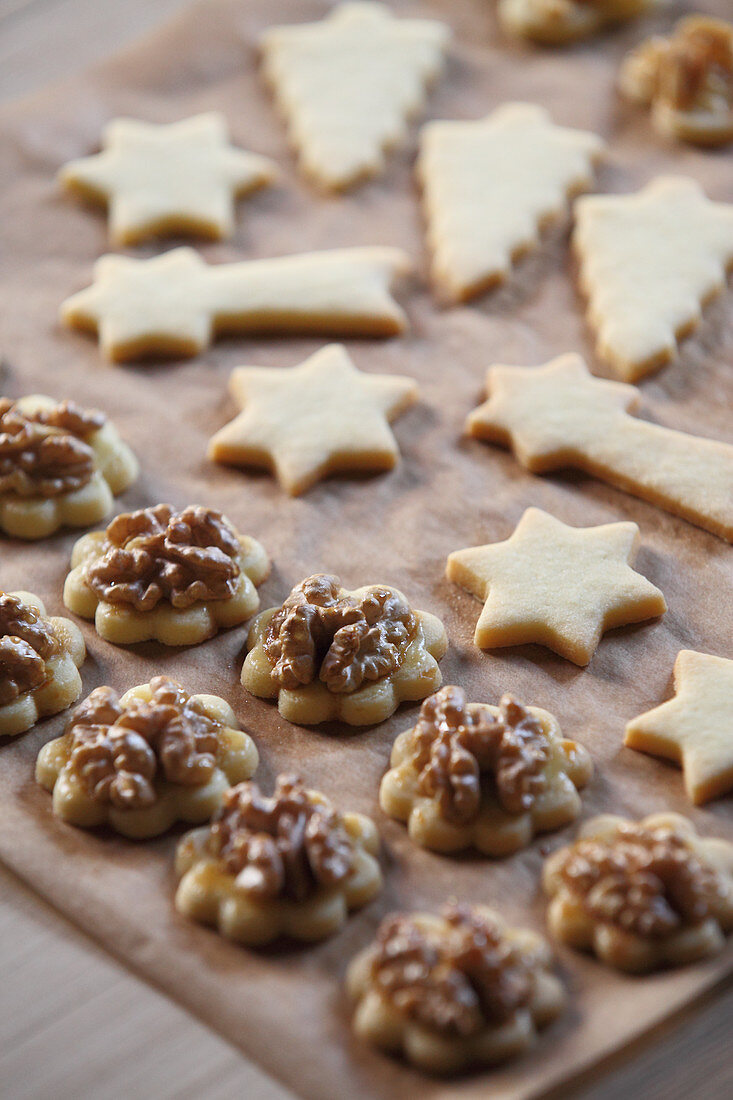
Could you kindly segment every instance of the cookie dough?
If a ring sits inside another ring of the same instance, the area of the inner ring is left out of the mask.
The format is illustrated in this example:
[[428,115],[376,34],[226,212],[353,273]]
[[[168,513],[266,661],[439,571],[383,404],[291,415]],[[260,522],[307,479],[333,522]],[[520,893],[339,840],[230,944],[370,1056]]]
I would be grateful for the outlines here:
[[331,473],[391,470],[399,460],[399,449],[388,423],[417,400],[417,385],[412,379],[395,375],[366,374],[357,370],[343,345],[328,345],[294,368],[241,367],[232,372],[229,387],[242,412],[210,440],[209,457],[222,464],[258,466],[274,470],[285,492],[297,496]]
[[527,509],[509,540],[457,551],[448,556],[446,577],[485,602],[474,635],[475,644],[483,649],[537,642],[576,664],[587,666],[605,630],[659,616],[667,610],[663,593],[631,567],[640,543],[639,529],[634,522],[621,522],[586,528],[570,527],[538,508]]
[[555,125],[545,108],[526,103],[507,103],[479,121],[434,121],[422,128],[418,168],[427,220],[427,238],[433,254],[432,279],[439,291],[450,300],[465,301],[506,280],[514,261],[538,245],[541,231],[567,213],[568,198],[592,186],[595,164],[603,153],[604,142],[594,134]]
[[272,183],[277,175],[273,161],[231,146],[225,117],[214,111],[169,124],[159,125],[127,118],[114,119],[104,127],[101,153],[68,162],[58,175],[61,184],[68,192],[108,208],[110,243],[121,246],[133,245],[154,236],[191,234],[217,240],[233,235],[235,227],[235,199]]
[[440,74],[450,33],[448,26],[433,20],[396,18],[386,5],[370,1],[338,4],[323,21],[270,28],[262,37],[263,72],[287,121],[289,136],[298,153],[301,170],[317,184],[329,191],[341,191],[368,177],[380,174],[385,166],[385,152],[404,141],[408,119],[421,111],[428,87]]

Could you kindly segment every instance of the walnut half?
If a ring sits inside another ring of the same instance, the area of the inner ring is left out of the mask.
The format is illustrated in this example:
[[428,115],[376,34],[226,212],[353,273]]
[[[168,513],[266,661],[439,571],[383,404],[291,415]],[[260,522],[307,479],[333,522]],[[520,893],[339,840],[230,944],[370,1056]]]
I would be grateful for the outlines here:
[[292,691],[319,678],[332,693],[353,693],[366,682],[374,682],[392,673],[399,666],[400,648],[414,636],[418,620],[404,599],[390,588],[376,586],[357,599],[343,592],[339,578],[317,573],[296,586],[270,621],[263,640],[265,653],[274,666],[272,676],[279,687]]
[[167,504],[160,505],[117,516],[107,527],[102,554],[89,561],[85,569],[85,581],[98,598],[113,604],[131,605],[136,611],[148,611],[167,600],[174,608],[186,608],[200,601],[229,599],[235,591],[240,570],[237,559],[242,549],[237,534],[221,512],[199,506],[190,506],[180,511]]
[[102,414],[83,409],[71,402],[66,402],[47,410],[40,410],[32,415],[21,412],[17,404],[8,399],[0,399],[0,492],[22,497],[53,497],[78,490],[89,483],[95,471],[94,453],[84,439],[105,422]]
[[35,609],[24,603],[16,596],[0,592],[0,705],[4,706],[44,683],[47,678],[46,660],[58,651],[59,643],[52,626],[37,613]]

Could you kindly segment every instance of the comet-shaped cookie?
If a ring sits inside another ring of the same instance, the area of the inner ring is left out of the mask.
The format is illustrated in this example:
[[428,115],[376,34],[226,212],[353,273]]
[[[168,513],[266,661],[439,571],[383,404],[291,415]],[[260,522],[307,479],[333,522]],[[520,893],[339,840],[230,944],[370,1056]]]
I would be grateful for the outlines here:
[[386,247],[357,247],[210,266],[191,248],[180,247],[148,260],[106,254],[95,263],[93,284],[66,300],[61,307],[61,321],[68,326],[98,333],[102,353],[112,361],[124,361],[147,356],[193,356],[202,352],[219,333],[298,333],[379,337],[398,334],[406,328],[406,317],[389,292],[393,279],[409,270],[409,260],[402,251]]
[[490,366],[487,376],[488,400],[470,414],[466,425],[469,436],[510,446],[521,464],[534,473],[545,473],[564,467],[575,467],[669,511],[733,543],[733,445],[694,436],[629,416],[640,403],[640,391],[631,385],[592,377],[580,356],[570,353],[539,367]]
[[696,181],[683,177],[662,176],[634,195],[596,195],[583,197],[575,203],[576,226],[573,241],[580,260],[580,287],[588,299],[588,317],[597,334],[597,352],[624,379],[632,382],[665,364],[676,355],[678,341],[696,329],[702,319],[702,306],[725,288],[727,271],[733,263],[733,204],[711,202]]

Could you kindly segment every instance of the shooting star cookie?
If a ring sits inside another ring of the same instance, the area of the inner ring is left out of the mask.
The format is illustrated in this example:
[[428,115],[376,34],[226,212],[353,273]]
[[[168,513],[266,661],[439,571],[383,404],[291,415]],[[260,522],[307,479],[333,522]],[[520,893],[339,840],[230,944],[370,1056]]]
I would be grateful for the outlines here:
[[290,138],[296,148],[301,168],[314,182],[329,191],[344,190],[363,179],[380,174],[385,165],[385,152],[404,140],[407,121],[421,110],[428,87],[442,71],[444,52],[451,34],[447,26],[431,19],[397,19],[384,4],[372,2],[341,3],[323,21],[270,28],[262,38],[263,72],[286,119]]
[[383,247],[347,248],[282,257],[208,266],[195,250],[183,246],[148,260],[106,254],[95,263],[93,284],[66,300],[61,307],[61,320],[67,326],[98,334],[103,355],[113,361],[125,361],[147,356],[196,356],[219,334],[251,332],[279,334],[291,333],[380,337],[398,334],[406,329],[406,317],[389,292],[393,280],[410,269],[408,257],[400,250]]
[[580,288],[588,299],[588,317],[597,334],[597,351],[625,380],[633,381],[662,366],[676,355],[678,340],[692,332],[701,322],[702,306],[726,287],[726,272],[733,262],[733,205],[710,201],[696,181],[682,177],[658,177],[636,194],[586,196],[575,204],[576,225],[573,242],[580,261]]
[[298,495],[329,474],[360,471],[382,471],[394,468],[399,458],[399,449],[388,423],[417,400],[417,385],[412,379],[396,375],[366,374],[357,370],[343,346],[330,344],[293,368],[240,367],[232,372],[229,387],[242,412],[211,439],[208,455],[215,461],[233,465],[248,465],[273,469],[286,493]]
[[103,152],[71,161],[59,172],[60,183],[69,193],[108,207],[110,242],[116,245],[133,245],[152,236],[189,234],[218,240],[233,235],[235,199],[274,182],[277,166],[266,158],[231,147],[225,116],[213,111],[162,126],[126,118],[113,119],[103,130]]
[[486,377],[489,400],[469,414],[466,431],[473,437],[511,447],[521,465],[537,474],[573,466],[685,519],[733,543],[733,446],[687,434],[628,415],[640,405],[640,391],[628,384],[596,378],[589,373],[580,355],[566,354],[540,367],[491,366]]
[[514,261],[537,245],[542,229],[565,214],[568,198],[592,186],[595,165],[605,145],[595,134],[556,126],[544,108],[524,103],[508,103],[479,121],[434,121],[422,128],[418,172],[422,187],[428,227],[427,236],[433,254],[432,277],[435,284],[449,299],[465,301],[505,280]]
[[631,567],[639,545],[639,529],[634,522],[621,522],[586,528],[573,528],[538,508],[528,508],[510,538],[502,542],[460,550],[449,555],[446,577],[485,602],[473,636],[477,647],[484,649],[531,643],[541,644],[581,667],[589,663],[605,630],[662,615],[667,608],[663,593]]

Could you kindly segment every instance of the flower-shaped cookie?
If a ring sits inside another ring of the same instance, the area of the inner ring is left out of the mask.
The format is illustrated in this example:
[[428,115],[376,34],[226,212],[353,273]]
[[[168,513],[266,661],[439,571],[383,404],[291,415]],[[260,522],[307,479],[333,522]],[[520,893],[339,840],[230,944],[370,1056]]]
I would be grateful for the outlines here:
[[179,912],[192,919],[218,928],[222,935],[250,946],[261,946],[283,936],[310,942],[325,939],[344,925],[349,911],[364,906],[382,889],[382,877],[378,859],[379,839],[373,821],[357,813],[339,813],[322,793],[306,789],[299,777],[280,775],[272,797],[263,796],[255,783],[242,783],[227,792],[221,808],[210,826],[192,831],[181,839],[176,853],[176,870],[181,879],[174,902]]
[[658,7],[666,6],[669,0],[499,0],[498,14],[502,27],[508,34],[528,39],[546,45],[562,45],[588,37],[609,25],[637,17]]
[[645,41],[628,55],[621,68],[619,83],[622,93],[632,100],[651,108],[653,124],[661,134],[706,146],[723,144],[733,139],[733,23],[705,16],[691,16],[680,21],[669,37],[655,36]]
[[449,903],[438,916],[424,913],[391,915],[381,923],[375,943],[355,957],[347,973],[347,988],[356,1005],[353,1027],[359,1037],[391,1054],[400,1054],[424,1072],[453,1074],[473,1066],[493,1065],[518,1056],[534,1044],[538,1030],[549,1024],[565,1007],[564,988],[551,971],[551,952],[545,940],[529,930],[509,927],[496,912],[484,906]]
[[240,624],[257,610],[260,601],[255,587],[266,578],[271,564],[263,547],[254,538],[240,535],[220,512],[200,506],[190,506],[179,511],[166,504],[116,516],[104,531],[90,533],[77,541],[72,552],[71,569],[64,586],[64,603],[74,613],[94,621],[99,636],[120,646],[153,639],[170,646],[196,644],[216,634],[220,629]]
[[589,752],[574,741],[562,739],[557,720],[545,710],[524,707],[508,695],[503,696],[498,707],[467,702],[462,689],[448,685],[424,701],[416,726],[398,735],[392,750],[390,767],[380,787],[380,806],[389,816],[407,822],[411,838],[424,847],[441,852],[453,852],[472,847],[489,856],[506,856],[528,845],[535,834],[557,829],[578,817],[581,805],[577,789],[586,785],[593,771]]
[[113,496],[124,491],[138,477],[138,463],[128,446],[121,440],[114,425],[100,412],[83,408],[70,401],[59,403],[48,397],[33,395],[15,401],[0,397],[0,530],[12,536],[27,539],[43,538],[62,527],[87,527],[105,518],[112,512]]
[[28,592],[7,593],[0,591],[0,736],[11,736],[27,731],[42,717],[55,714],[71,705],[81,695],[82,683],[78,670],[86,656],[84,640],[77,626],[69,619],[47,616],[41,599]]
[[447,650],[447,637],[441,621],[427,612],[413,611],[401,592],[388,586],[366,586],[353,591],[344,590],[336,576],[315,573],[294,588],[281,607],[265,610],[253,621],[248,638],[249,652],[242,668],[241,683],[258,698],[277,698],[280,715],[293,722],[308,725],[336,719],[352,725],[372,725],[383,721],[393,713],[402,701],[418,701],[439,687],[442,679],[437,663]]
[[238,728],[233,710],[223,699],[212,695],[189,695],[178,683],[161,676],[127,691],[121,698],[111,687],[96,688],[70,717],[65,733],[42,747],[36,763],[36,780],[53,794],[53,812],[71,825],[91,827],[107,824],[120,833],[135,840],[160,835],[178,821],[196,824],[206,821],[218,810],[230,786],[253,776],[259,756],[252,737]]
[[551,897],[547,921],[555,937],[574,948],[593,951],[604,963],[623,971],[641,973],[666,965],[683,965],[722,951],[726,933],[733,929],[733,844],[716,838],[700,838],[688,818],[672,813],[659,813],[635,823],[614,815],[601,815],[584,824],[578,841],[555,852],[545,863],[543,878],[545,892]]

